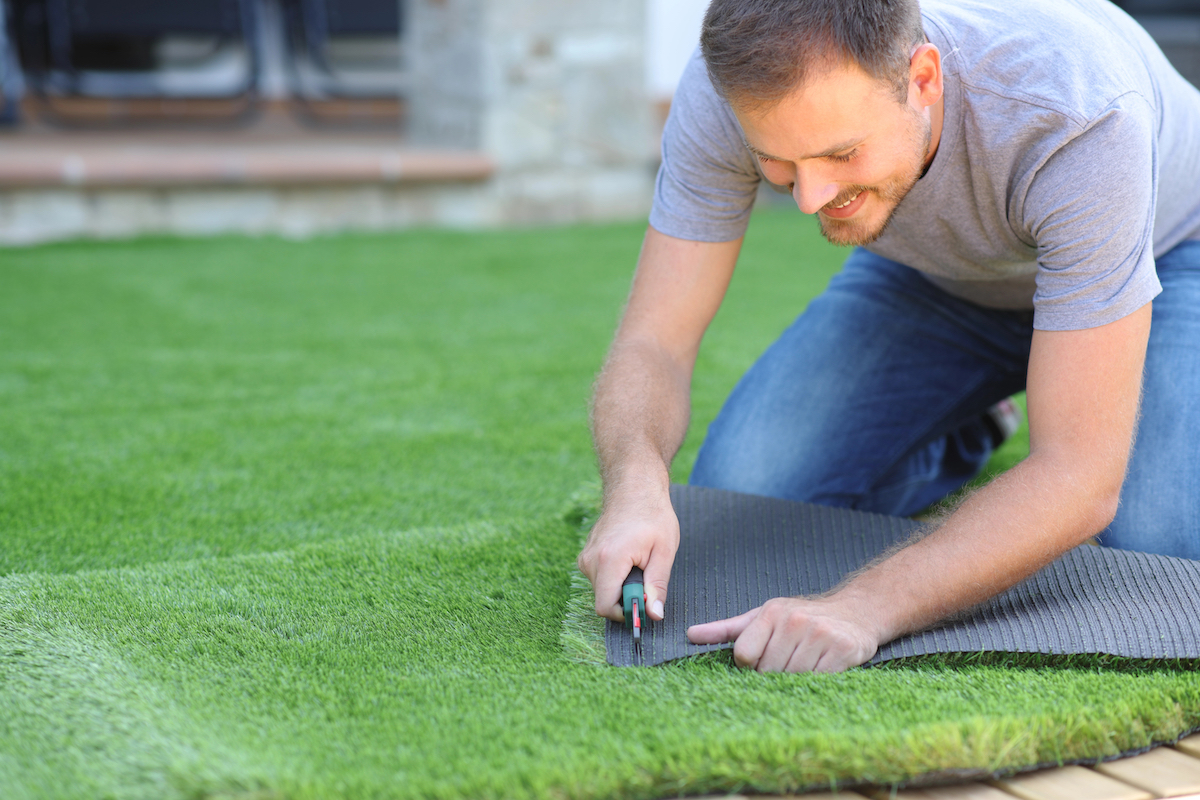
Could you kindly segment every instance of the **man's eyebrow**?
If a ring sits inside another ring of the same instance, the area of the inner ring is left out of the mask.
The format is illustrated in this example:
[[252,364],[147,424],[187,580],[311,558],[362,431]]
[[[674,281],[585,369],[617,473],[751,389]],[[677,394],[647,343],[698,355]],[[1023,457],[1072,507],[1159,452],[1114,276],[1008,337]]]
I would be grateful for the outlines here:
[[[803,156],[800,160],[815,158],[824,158],[832,156],[856,146],[864,141],[866,137],[857,137],[837,144],[819,153],[807,156]],[[789,161],[792,159],[787,159],[767,154],[756,147],[748,141],[743,140],[746,147],[753,154],[763,159],[778,161]]]

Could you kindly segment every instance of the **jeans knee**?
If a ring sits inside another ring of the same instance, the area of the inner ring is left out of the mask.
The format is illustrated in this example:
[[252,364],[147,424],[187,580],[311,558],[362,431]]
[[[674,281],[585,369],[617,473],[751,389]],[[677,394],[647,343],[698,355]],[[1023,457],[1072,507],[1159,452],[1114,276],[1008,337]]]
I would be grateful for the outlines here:
[[689,478],[690,485],[721,489],[765,496],[784,497],[792,499],[781,484],[779,461],[755,446],[754,442],[721,435],[711,430],[702,445]]
[[1192,559],[1200,559],[1200,514],[1194,507],[1196,499],[1183,496],[1171,486],[1156,487],[1150,491],[1130,491],[1127,485],[1114,519],[1098,537],[1100,544],[1115,548]]
[[833,458],[820,456],[821,448],[783,446],[777,437],[740,437],[723,435],[718,431],[710,431],[701,448],[689,479],[691,485],[707,487],[803,502],[811,502],[840,507],[854,507],[858,494],[850,484],[852,476],[831,467]]

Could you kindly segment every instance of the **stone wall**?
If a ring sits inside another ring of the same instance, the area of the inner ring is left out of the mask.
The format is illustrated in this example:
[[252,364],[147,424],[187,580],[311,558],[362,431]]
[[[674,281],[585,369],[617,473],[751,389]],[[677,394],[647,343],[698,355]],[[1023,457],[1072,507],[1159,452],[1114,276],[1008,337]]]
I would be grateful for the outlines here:
[[644,90],[645,0],[409,0],[406,49],[412,70],[410,140],[414,146],[479,148],[493,160],[497,171],[489,190],[496,202],[498,222],[536,222],[642,215],[648,211],[656,153],[650,106]]

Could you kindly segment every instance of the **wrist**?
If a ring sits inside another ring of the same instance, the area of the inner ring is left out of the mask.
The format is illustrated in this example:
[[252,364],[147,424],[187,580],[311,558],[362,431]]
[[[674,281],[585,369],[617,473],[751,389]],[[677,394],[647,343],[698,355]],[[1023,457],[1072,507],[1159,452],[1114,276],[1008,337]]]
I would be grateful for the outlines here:
[[618,470],[614,470],[605,476],[603,495],[603,511],[629,508],[644,511],[670,505],[669,491],[670,487],[669,471],[659,458],[652,461],[646,461],[636,464],[629,464]]
[[884,599],[853,581],[827,597],[841,606],[846,617],[866,630],[879,646],[903,634],[896,611],[897,604]]

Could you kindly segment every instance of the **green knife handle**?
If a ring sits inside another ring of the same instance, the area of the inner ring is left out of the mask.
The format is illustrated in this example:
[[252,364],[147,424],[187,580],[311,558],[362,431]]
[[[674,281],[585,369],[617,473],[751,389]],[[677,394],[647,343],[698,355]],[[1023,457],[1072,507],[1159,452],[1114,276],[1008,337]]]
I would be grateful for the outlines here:
[[635,566],[631,570],[622,587],[622,595],[625,623],[626,627],[633,628],[633,615],[634,601],[637,601],[638,614],[640,618],[640,625],[644,627],[648,619],[645,610],[645,595],[643,570]]

